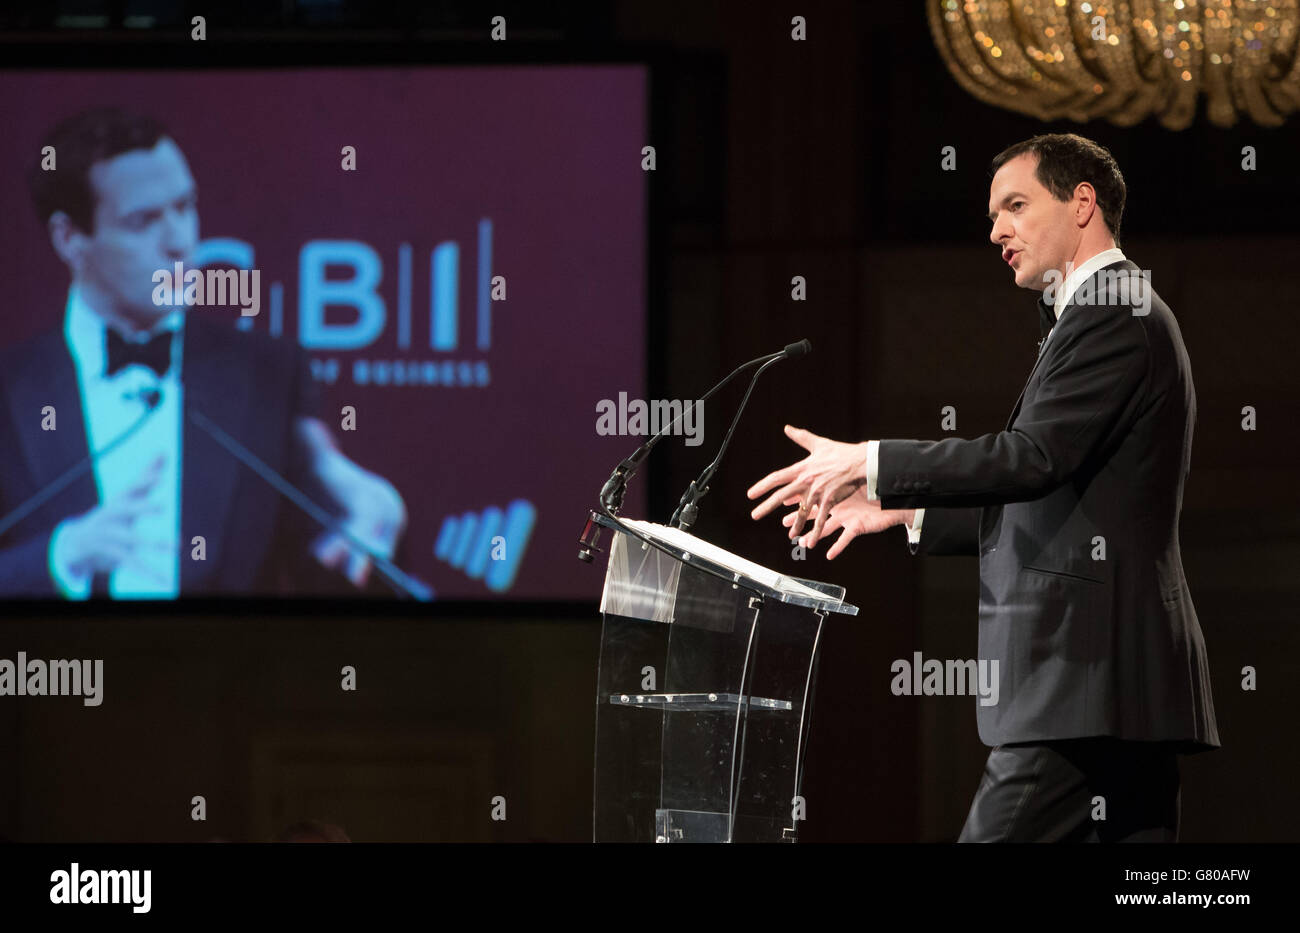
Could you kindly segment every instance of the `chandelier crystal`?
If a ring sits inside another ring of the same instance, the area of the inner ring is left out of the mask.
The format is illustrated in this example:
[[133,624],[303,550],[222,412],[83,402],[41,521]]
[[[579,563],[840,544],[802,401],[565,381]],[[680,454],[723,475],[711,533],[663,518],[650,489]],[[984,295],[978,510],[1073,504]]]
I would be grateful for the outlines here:
[[1184,129],[1194,121],[1200,95],[1205,95],[1208,120],[1218,127],[1233,126],[1242,114],[1261,126],[1277,126],[1300,107],[1299,0],[926,0],[931,32],[942,59],[961,86],[981,101],[1048,121],[1064,118],[1079,122],[1102,118],[1121,126],[1131,126],[1153,115],[1169,130]]

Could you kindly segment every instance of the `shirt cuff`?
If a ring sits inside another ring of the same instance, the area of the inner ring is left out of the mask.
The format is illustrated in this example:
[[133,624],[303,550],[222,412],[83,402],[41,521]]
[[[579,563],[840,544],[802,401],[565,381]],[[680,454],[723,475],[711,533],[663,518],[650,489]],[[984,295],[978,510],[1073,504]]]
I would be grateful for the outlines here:
[[[878,499],[876,487],[878,479],[879,465],[879,440],[868,441],[867,456],[867,480],[866,484],[868,500]],[[916,508],[914,512],[913,522],[907,528],[908,543],[914,554],[919,541],[925,512],[925,508]]]
[[866,484],[867,498],[872,501],[878,498],[877,493],[879,446],[879,440],[870,440],[867,449]]
[[925,512],[925,508],[916,508],[914,514],[914,518],[912,524],[907,527],[908,542],[912,545],[919,543],[920,535]]
[[79,575],[73,572],[66,551],[65,537],[67,530],[67,522],[63,522],[56,527],[50,538],[47,561],[52,580],[61,596],[71,600],[84,600],[89,598],[92,584],[91,575]]

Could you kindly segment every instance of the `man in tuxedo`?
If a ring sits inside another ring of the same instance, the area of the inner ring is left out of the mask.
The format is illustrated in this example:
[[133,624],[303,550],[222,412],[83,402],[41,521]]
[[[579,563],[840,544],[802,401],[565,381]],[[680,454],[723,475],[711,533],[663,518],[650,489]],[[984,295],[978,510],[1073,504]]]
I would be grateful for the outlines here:
[[1181,565],[1178,525],[1197,409],[1190,365],[1175,317],[1118,245],[1126,189],[1118,167],[1106,149],[1077,135],[1052,133],[1014,145],[993,159],[989,208],[991,237],[1020,287],[1044,292],[1037,303],[1043,337],[1038,359],[1003,431],[972,439],[835,441],[787,426],[786,433],[809,452],[802,461],[772,473],[748,490],[751,499],[770,494],[752,513],[755,520],[783,505],[798,507],[783,522],[807,546],[840,529],[827,557],[835,557],[857,535],[905,524],[912,553],[979,555],[979,656],[999,662],[1000,702],[977,706],[980,738],[993,748],[959,841],[1177,841],[1180,801],[1177,755],[1219,747],[1204,641]]
[[[338,593],[366,584],[371,559],[348,536],[387,558],[405,525],[405,509],[394,487],[345,458],[314,409],[312,382],[297,348],[208,318],[205,307],[182,309],[156,303],[155,272],[189,264],[198,242],[197,188],[182,151],[159,122],[115,110],[93,110],[60,123],[36,149],[53,146],[58,168],[37,167],[31,175],[32,199],[70,278],[59,327],[0,354],[0,596],[158,598],[203,594]],[[220,439],[232,440],[335,514],[336,522],[324,532],[299,513],[266,480],[236,460]]]

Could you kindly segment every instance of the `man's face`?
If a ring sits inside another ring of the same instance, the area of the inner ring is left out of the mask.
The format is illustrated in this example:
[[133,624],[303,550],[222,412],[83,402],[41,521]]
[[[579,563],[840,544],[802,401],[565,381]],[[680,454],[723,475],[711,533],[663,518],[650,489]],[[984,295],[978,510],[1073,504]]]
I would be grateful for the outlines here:
[[172,140],[163,137],[152,150],[134,150],[93,165],[88,176],[96,199],[93,233],[85,234],[81,245],[79,274],[87,283],[102,292],[122,310],[137,317],[162,316],[174,310],[171,306],[158,306],[153,302],[154,272],[162,268],[172,273],[175,262],[189,263],[198,239],[197,189],[183,154]]
[[1013,269],[1016,286],[1041,291],[1049,283],[1045,276],[1051,270],[1064,271],[1065,264],[1075,255],[1081,235],[1080,228],[1074,223],[1074,210],[1078,201],[1072,198],[1064,202],[1056,200],[1035,176],[1038,156],[1027,152],[1007,162],[995,174],[990,187],[989,217],[993,224],[989,239],[1002,248],[1002,257]]

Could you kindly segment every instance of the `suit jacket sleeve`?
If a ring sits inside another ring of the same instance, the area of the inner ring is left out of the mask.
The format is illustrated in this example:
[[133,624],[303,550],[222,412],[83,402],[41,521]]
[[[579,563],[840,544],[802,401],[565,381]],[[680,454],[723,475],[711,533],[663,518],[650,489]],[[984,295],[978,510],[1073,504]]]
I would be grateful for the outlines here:
[[978,544],[981,509],[977,507],[960,509],[927,508],[917,546],[917,553],[930,556],[975,556],[978,552]]
[[310,359],[307,353],[300,349],[295,349],[292,358],[295,375],[293,387],[295,394],[291,409],[295,417],[319,418],[323,408],[320,389],[311,372]]
[[51,533],[42,533],[0,549],[0,598],[31,597],[53,597],[59,595],[52,578],[48,563],[48,555]]
[[[1007,430],[969,440],[954,438],[939,441],[881,440],[879,452],[879,496],[882,508],[964,508],[1038,499],[1069,479],[1084,464],[1103,454],[1129,430],[1141,411],[1142,389],[1148,366],[1148,349],[1143,322],[1126,307],[1075,307],[1066,312],[1040,366],[1044,369],[1035,392],[1026,388],[1025,403]],[[930,533],[931,514],[927,512],[921,540]]]
[[[56,597],[60,595],[50,571],[49,548],[54,529],[52,525],[43,527],[36,516],[29,516],[27,520],[0,536],[0,598],[19,598]],[[33,490],[18,481],[20,448],[16,423],[11,427],[8,421],[0,421],[0,457],[6,458],[0,466],[0,519],[7,517],[13,509],[18,508]],[[9,411],[10,401],[6,388],[0,388],[0,412]],[[13,372],[10,357],[3,362],[7,376]],[[10,488],[17,488],[10,499]],[[79,430],[65,426],[65,430]]]
[[[319,524],[288,501],[282,501],[270,552],[278,557],[263,569],[262,589],[291,595],[320,597],[331,596],[344,597],[358,595],[358,590],[340,572],[322,567],[311,553],[310,546],[324,531]],[[287,389],[293,394],[289,401],[290,445],[286,467],[289,481],[325,510],[337,516],[339,509],[313,472],[306,448],[297,441],[294,423],[300,418],[319,418],[323,411],[320,389],[311,375],[309,354],[295,347],[284,362],[292,373]]]

